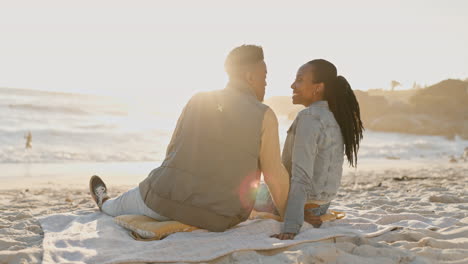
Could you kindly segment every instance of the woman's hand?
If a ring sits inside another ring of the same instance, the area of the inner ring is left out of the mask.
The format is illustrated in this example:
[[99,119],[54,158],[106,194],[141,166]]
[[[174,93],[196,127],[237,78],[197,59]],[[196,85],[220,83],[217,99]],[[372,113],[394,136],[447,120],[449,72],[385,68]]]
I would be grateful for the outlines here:
[[297,235],[294,233],[279,233],[281,234],[276,234],[269,237],[276,238],[282,240],[290,240],[295,239],[293,238]]

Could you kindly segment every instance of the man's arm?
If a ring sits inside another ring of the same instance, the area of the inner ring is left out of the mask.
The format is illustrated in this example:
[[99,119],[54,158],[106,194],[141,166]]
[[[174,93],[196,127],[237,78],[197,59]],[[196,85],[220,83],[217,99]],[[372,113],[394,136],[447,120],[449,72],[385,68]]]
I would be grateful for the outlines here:
[[273,111],[269,107],[264,116],[262,130],[260,154],[260,166],[266,183],[270,191],[274,203],[282,218],[284,218],[285,208],[287,201],[289,189],[289,175],[281,161],[279,137],[278,132],[278,121]]

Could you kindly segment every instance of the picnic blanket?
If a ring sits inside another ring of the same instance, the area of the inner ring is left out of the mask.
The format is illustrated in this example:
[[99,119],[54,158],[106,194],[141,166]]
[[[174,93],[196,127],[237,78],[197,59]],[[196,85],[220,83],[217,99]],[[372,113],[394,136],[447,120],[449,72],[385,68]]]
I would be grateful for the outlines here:
[[[117,225],[111,217],[100,212],[78,211],[76,212],[50,215],[38,219],[44,231],[43,250],[43,263],[112,263],[135,262],[198,262],[209,261],[237,251],[252,250],[266,250],[282,248],[308,242],[321,241],[332,238],[343,237],[374,237],[401,228],[421,228],[433,230],[450,226],[457,223],[458,219],[448,218],[433,220],[418,214],[409,213],[389,214],[383,211],[366,213],[348,212],[345,219],[327,222],[317,229],[306,223],[294,240],[278,240],[269,236],[280,232],[281,223],[272,219],[262,220],[249,220],[233,228],[221,233],[209,232],[205,230],[196,230],[192,232],[175,233],[162,240],[150,241],[136,241],[129,235],[129,231]],[[345,212],[347,208],[339,208]]]

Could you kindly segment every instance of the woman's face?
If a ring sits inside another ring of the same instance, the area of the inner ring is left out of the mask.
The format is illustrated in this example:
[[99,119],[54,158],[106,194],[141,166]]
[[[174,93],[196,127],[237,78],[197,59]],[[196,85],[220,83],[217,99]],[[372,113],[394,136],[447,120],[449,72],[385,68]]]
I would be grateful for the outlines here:
[[314,78],[312,70],[314,66],[312,65],[306,64],[302,66],[298,70],[295,81],[292,83],[291,87],[293,90],[293,97],[292,95],[293,104],[300,104],[306,106],[306,107],[318,100],[319,90],[321,83],[314,83]]

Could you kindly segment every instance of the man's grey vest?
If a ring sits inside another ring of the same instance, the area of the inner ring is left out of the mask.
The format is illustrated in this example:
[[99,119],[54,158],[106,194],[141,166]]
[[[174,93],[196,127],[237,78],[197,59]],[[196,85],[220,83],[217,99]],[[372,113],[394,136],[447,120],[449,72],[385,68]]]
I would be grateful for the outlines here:
[[257,100],[253,91],[243,83],[231,83],[223,90],[201,93],[194,96],[186,106],[180,124],[180,130],[173,138],[174,146],[160,167],[152,171],[149,175],[139,186],[141,195],[147,206],[159,214],[186,224],[195,226],[214,231],[223,231],[247,219],[254,205],[256,193],[256,186],[260,179],[259,155],[264,114],[268,107]]

